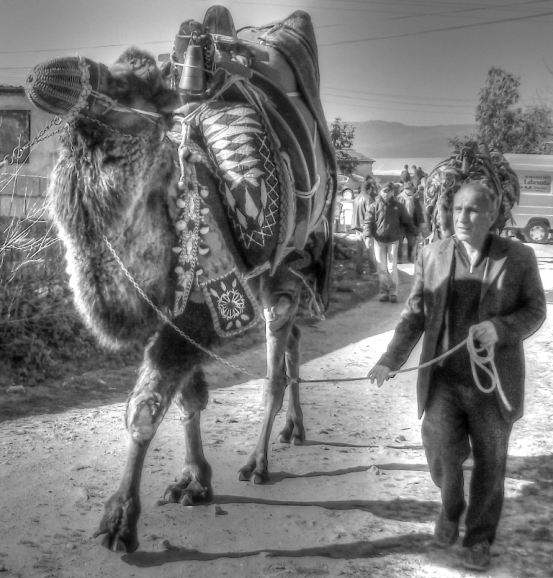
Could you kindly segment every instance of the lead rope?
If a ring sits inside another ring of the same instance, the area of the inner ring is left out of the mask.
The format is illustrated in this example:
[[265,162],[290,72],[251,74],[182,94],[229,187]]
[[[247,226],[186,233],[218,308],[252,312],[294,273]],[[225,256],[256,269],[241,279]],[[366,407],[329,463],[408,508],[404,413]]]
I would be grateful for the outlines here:
[[[454,347],[435,358],[420,365],[391,372],[388,377],[423,368],[431,365],[450,355],[466,344],[469,353],[473,377],[476,385],[483,393],[491,393],[497,388],[500,397],[508,411],[512,411],[512,407],[508,401],[501,386],[494,359],[494,347],[476,347],[474,333],[474,327],[471,327],[467,338]],[[165,322],[184,338],[199,349],[225,365],[238,370],[256,379],[264,378],[225,359],[204,347],[187,335],[169,319],[169,317],[158,308],[145,293],[126,268],[106,236],[102,236],[107,247],[112,254],[124,273],[141,296],[161,318]],[[321,379],[308,380],[299,378],[288,378],[289,383],[320,383],[341,381],[345,382],[367,380],[367,376],[362,377]],[[480,367],[491,379],[491,386],[486,389],[481,383],[476,371],[476,366]],[[492,368],[485,367],[488,362]],[[481,352],[486,352],[485,356],[480,355]]]
[[[450,355],[466,344],[469,353],[473,377],[476,385],[483,393],[492,393],[496,388],[508,412],[513,410],[503,391],[494,361],[494,347],[476,347],[473,327],[471,327],[467,338],[454,347],[435,358],[420,365],[391,372],[389,378],[401,373],[417,370],[431,365]],[[202,351],[225,365],[238,370],[256,379],[264,378],[225,359],[204,347],[191,338],[172,322],[167,315],[160,310],[145,293],[126,268],[106,236],[102,236],[107,247],[112,254],[124,273],[142,297],[162,319],[166,323],[185,339]],[[320,383],[341,381],[345,382],[367,380],[367,376],[361,377],[305,380],[300,378],[288,378],[288,383]],[[491,378],[491,386],[486,389],[481,383],[476,371],[476,366],[480,367]],[[486,351],[485,357],[479,354]],[[485,364],[491,365],[491,371]]]
[[[501,399],[508,411],[512,411],[512,407],[506,397],[501,385],[494,359],[494,347],[477,347],[474,335],[475,327],[469,328],[469,335],[461,342],[449,350],[429,361],[419,365],[391,372],[388,377],[393,377],[398,374],[412,371],[424,368],[434,364],[453,353],[457,350],[466,345],[469,352],[472,373],[475,384],[483,393],[490,393],[497,389]],[[309,380],[299,379],[300,382],[309,383],[317,383],[339,381],[359,381],[368,379],[366,376],[365,377]],[[477,366],[485,372],[490,378],[491,384],[487,389],[483,386],[478,376],[476,369]],[[491,369],[486,366],[489,362]],[[479,355],[484,351],[486,355]]]

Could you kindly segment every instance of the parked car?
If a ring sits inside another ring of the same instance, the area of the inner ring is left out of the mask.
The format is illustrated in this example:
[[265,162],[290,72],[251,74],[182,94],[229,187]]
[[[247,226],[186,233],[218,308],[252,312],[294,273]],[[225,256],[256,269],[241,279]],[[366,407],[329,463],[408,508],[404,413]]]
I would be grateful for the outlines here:
[[529,243],[549,243],[553,220],[553,155],[511,154],[504,154],[505,158],[509,161],[511,168],[516,172],[519,179],[521,193],[519,204],[514,206],[512,210],[513,222],[504,227],[506,231]]
[[346,191],[351,191],[352,198],[358,194],[360,190],[361,186],[364,181],[364,177],[359,175],[355,174],[350,175],[338,174],[338,193],[342,194]]

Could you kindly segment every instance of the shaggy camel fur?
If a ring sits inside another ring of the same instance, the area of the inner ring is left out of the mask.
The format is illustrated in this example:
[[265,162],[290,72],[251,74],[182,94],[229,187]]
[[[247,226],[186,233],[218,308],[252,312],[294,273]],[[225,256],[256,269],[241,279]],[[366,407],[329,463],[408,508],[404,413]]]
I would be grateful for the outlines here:
[[[202,365],[217,337],[207,304],[191,297],[182,313],[172,320],[195,344],[160,319],[152,304],[167,315],[174,299],[176,254],[173,249],[179,242],[172,212],[180,173],[177,147],[165,136],[172,125],[172,114],[181,103],[178,92],[168,88],[152,57],[133,48],[126,51],[112,67],[98,66],[97,93],[109,97],[116,106],[106,106],[106,99],[96,98],[87,109],[79,112],[68,124],[49,191],[52,214],[67,251],[68,269],[77,306],[85,321],[103,344],[117,347],[132,342],[146,343],[143,362],[126,410],[126,426],[129,433],[128,454],[120,487],[107,502],[97,535],[104,535],[103,545],[112,550],[134,551],[138,546],[137,524],[140,514],[139,488],[143,464],[150,443],[173,400],[182,414],[185,456],[181,479],[169,485],[164,493],[167,500],[188,505],[209,502],[212,497],[211,470],[201,446],[200,413],[208,403],[208,389]],[[304,282],[289,270],[285,260],[272,275],[267,270],[249,281],[265,312],[267,348],[267,376],[264,381],[264,420],[259,442],[239,474],[240,479],[262,483],[268,479],[268,445],[274,419],[281,407],[287,385],[290,393],[285,426],[278,436],[281,442],[303,443],[305,434],[299,395],[300,331],[294,321]],[[216,177],[198,163],[198,178],[211,181],[211,188],[216,191]],[[146,300],[128,278],[132,277],[147,298]],[[328,231],[324,248],[328,249]]]

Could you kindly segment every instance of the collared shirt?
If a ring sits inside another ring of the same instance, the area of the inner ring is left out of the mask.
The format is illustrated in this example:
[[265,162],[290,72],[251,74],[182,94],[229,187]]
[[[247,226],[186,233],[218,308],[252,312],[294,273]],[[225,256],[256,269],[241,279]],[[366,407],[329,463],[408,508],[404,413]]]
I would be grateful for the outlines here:
[[[470,327],[480,322],[478,315],[482,285],[487,264],[491,237],[487,238],[477,262],[471,266],[467,256],[460,246],[460,242],[454,237],[455,244],[452,267],[453,274],[450,281],[446,311],[438,344],[438,354],[442,354],[462,342],[468,335]],[[462,347],[439,362],[433,374],[434,379],[448,383],[453,382],[463,385],[474,386],[468,348]],[[482,377],[480,382],[485,386],[489,385],[487,380]],[[479,372],[479,377],[484,374]]]

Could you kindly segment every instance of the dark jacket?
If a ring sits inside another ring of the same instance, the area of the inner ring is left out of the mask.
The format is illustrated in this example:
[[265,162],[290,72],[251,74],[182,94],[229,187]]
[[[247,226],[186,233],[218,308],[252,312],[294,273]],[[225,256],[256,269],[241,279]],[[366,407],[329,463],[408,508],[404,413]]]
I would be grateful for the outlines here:
[[411,176],[408,170],[409,169],[403,169],[400,175],[400,180],[404,182],[408,182],[411,181]]
[[410,193],[404,190],[396,197],[397,201],[404,205],[408,213],[413,221],[413,225],[418,228],[425,223],[425,220],[422,206],[418,198],[415,193]]
[[383,243],[391,243],[397,241],[402,238],[404,229],[408,231],[413,235],[417,235],[417,231],[413,224],[413,222],[404,206],[393,198],[386,203],[382,197],[378,196],[375,202],[370,206],[364,222],[363,237],[372,237],[377,241]]
[[374,202],[375,198],[367,191],[363,191],[353,200],[353,210],[351,224],[351,230],[363,231],[365,219],[371,204]]
[[[498,390],[494,392],[506,420],[512,423],[523,415],[525,367],[522,340],[533,334],[542,324],[546,316],[545,297],[536,259],[532,249],[517,242],[493,235],[483,281],[478,314],[479,323],[488,319],[494,324],[499,340],[495,347],[495,361],[502,388],[512,408],[510,413],[499,398]],[[454,241],[451,237],[424,247],[417,260],[413,288],[387,351],[378,362],[394,370],[399,369],[405,362],[420,338],[424,334],[420,364],[436,358],[440,334],[447,306],[454,251]],[[432,382],[433,365],[419,369],[417,385],[418,410],[420,419],[424,411]]]

